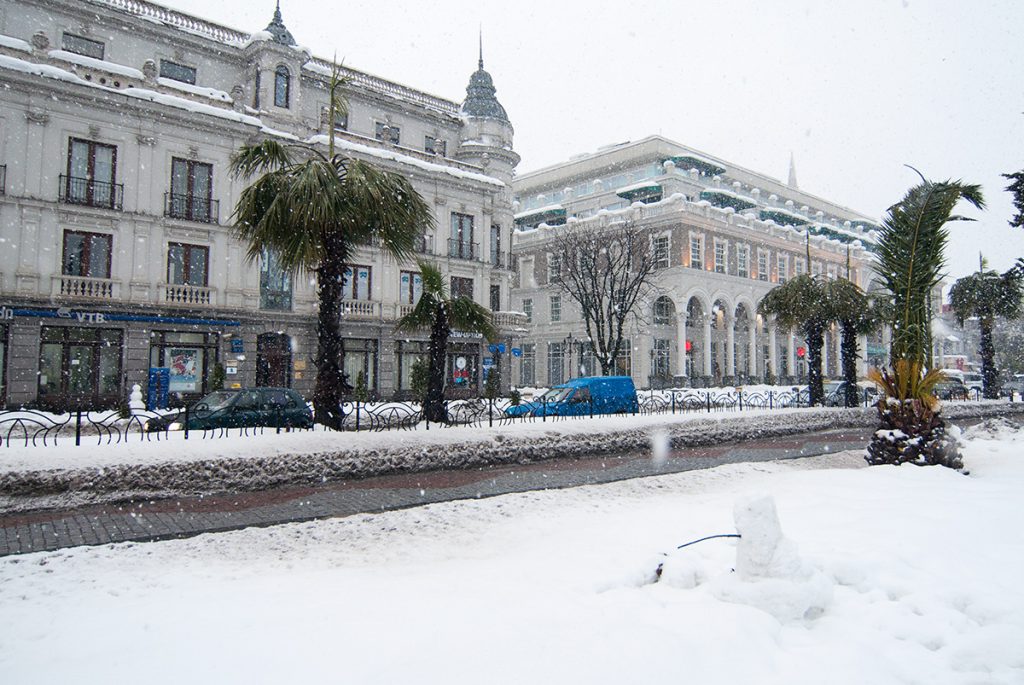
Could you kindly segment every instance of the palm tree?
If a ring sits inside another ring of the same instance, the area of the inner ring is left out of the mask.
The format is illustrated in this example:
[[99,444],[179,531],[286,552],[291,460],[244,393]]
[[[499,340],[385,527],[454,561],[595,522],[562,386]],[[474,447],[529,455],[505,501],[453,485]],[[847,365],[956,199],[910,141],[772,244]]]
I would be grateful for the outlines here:
[[[318,291],[317,374],[314,392],[315,421],[339,430],[343,416],[341,404],[345,379],[341,357],[340,320],[345,270],[357,246],[376,244],[399,260],[413,254],[416,238],[434,222],[430,208],[407,179],[361,160],[334,153],[334,135],[330,135],[326,155],[310,144],[267,141],[242,147],[232,158],[231,169],[236,179],[257,178],[242,191],[234,212],[235,234],[248,244],[248,258],[255,261],[265,249],[276,254],[282,267],[294,273],[309,272],[316,274]],[[341,91],[343,83],[336,65],[330,83],[329,121],[347,110]]]
[[867,461],[872,464],[897,464],[907,462],[919,464],[939,464],[962,469],[962,462],[955,442],[946,436],[944,423],[939,415],[940,408],[931,391],[942,372],[927,369],[931,364],[931,314],[928,304],[930,292],[941,281],[945,247],[948,237],[946,222],[969,219],[951,214],[962,198],[980,209],[985,206],[980,186],[964,184],[959,181],[932,182],[922,177],[922,182],[909,190],[901,201],[890,208],[881,228],[875,269],[893,302],[890,323],[892,328],[891,371],[872,370],[869,375],[882,389],[884,396],[878,407],[881,425],[868,446]]
[[1024,260],[1003,274],[985,268],[986,264],[982,259],[978,272],[957,280],[950,290],[950,304],[961,327],[967,318],[977,317],[980,333],[980,354],[982,362],[983,394],[986,399],[999,399],[998,372],[994,359],[995,353],[992,334],[995,318],[1016,319],[1022,315],[1022,297],[1024,293]]
[[845,382],[843,404],[847,407],[853,407],[859,404],[857,385],[858,336],[876,330],[882,318],[882,310],[878,299],[870,297],[857,285],[846,279],[830,280],[824,284],[825,296],[829,311],[828,319],[838,322],[841,334],[840,346],[842,374]]
[[944,263],[944,251],[948,238],[947,221],[972,220],[951,213],[962,198],[982,210],[985,206],[980,186],[964,184],[960,181],[932,182],[922,178],[922,183],[910,189],[901,201],[889,208],[887,217],[882,224],[878,245],[878,261],[874,267],[885,289],[889,291],[893,301],[891,359],[911,359],[922,367],[931,365],[931,314],[927,306],[929,294],[941,280]]
[[832,319],[827,303],[825,281],[820,277],[802,274],[769,291],[758,304],[758,311],[764,316],[773,316],[780,327],[787,329],[799,329],[806,338],[808,354],[809,403],[813,406],[822,405],[824,399],[822,365],[822,353],[825,331]]
[[428,348],[428,382],[423,417],[430,422],[447,422],[447,415],[444,397],[445,379],[445,366],[448,340],[453,328],[463,331],[480,333],[488,340],[495,340],[498,334],[492,322],[491,312],[471,299],[463,296],[453,298],[439,269],[431,264],[420,261],[419,266],[422,279],[422,294],[411,312],[400,319],[396,326],[397,330],[406,331],[430,329]]

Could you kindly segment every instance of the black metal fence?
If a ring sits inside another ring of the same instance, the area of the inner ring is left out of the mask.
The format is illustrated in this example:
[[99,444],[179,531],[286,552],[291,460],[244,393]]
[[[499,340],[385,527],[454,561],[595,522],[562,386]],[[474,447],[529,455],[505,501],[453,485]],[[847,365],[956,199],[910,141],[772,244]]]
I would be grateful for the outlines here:
[[[32,446],[43,447],[126,444],[132,441],[207,440],[236,436],[250,436],[299,431],[326,431],[322,426],[303,427],[294,425],[294,416],[273,411],[262,419],[261,425],[231,425],[230,417],[218,428],[199,428],[194,414],[187,407],[173,412],[140,411],[127,417],[116,411],[99,412],[79,411],[63,414],[55,414],[32,410],[0,410],[0,447]],[[460,400],[448,402],[446,423],[425,422],[420,405],[406,402],[350,402],[343,405],[342,429],[351,431],[428,430],[462,425],[495,426],[599,417],[605,415],[593,401],[575,404],[549,404],[543,398],[515,406],[507,399]],[[673,390],[639,392],[635,409],[624,414],[643,415],[753,411],[808,407],[807,390],[794,390],[761,392]],[[875,393],[864,391],[858,406],[870,406],[878,401]],[[972,391],[971,399],[980,399],[979,391]]]

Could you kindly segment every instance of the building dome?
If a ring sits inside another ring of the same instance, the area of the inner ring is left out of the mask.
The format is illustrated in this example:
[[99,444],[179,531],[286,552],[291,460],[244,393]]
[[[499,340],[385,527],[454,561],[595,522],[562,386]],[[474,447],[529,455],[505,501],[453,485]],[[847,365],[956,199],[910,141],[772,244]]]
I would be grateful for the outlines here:
[[471,75],[467,91],[467,96],[461,107],[462,113],[468,116],[494,119],[509,123],[506,112],[495,96],[496,90],[491,76],[483,67],[483,60],[481,55],[479,62],[479,69]]
[[280,8],[280,1],[278,0],[272,20],[265,30],[273,36],[273,40],[280,44],[293,47],[296,43],[292,35],[284,24]]

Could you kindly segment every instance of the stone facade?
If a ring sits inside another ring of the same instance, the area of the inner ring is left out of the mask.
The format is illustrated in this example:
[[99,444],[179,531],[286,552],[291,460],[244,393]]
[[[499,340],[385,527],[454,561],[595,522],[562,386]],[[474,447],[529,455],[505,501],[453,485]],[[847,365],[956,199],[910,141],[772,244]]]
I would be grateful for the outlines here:
[[[152,369],[167,368],[172,399],[186,400],[209,390],[212,373],[224,369],[227,387],[289,385],[308,395],[314,377],[316,290],[311,274],[282,274],[270,256],[250,261],[231,231],[232,210],[245,184],[228,174],[230,157],[240,146],[268,138],[311,142],[326,149],[327,134],[333,133],[339,151],[405,175],[434,209],[435,227],[422,238],[419,251],[482,304],[499,312],[496,319],[510,337],[519,322],[507,309],[513,278],[508,257],[513,219],[509,184],[519,159],[512,148],[512,128],[504,112],[479,105],[495,99],[493,84],[482,63],[470,82],[470,107],[346,67],[348,117],[329,123],[326,111],[330,63],[297,46],[277,10],[267,30],[245,33],[140,0],[0,0],[0,188],[0,401],[9,405],[100,407],[122,400],[133,383],[147,389]],[[373,248],[362,248],[353,262],[343,327],[351,383],[362,370],[372,394],[391,398],[408,388],[408,365],[424,350],[426,337],[394,336],[394,324],[415,298],[416,262],[398,263]],[[455,341],[450,364],[460,358],[472,372],[455,391],[474,394],[482,384],[482,366],[489,353],[477,337]]]
[[[804,272],[847,278],[868,289],[877,224],[865,216],[798,189],[794,173],[786,184],[655,135],[639,141],[613,146],[514,179],[516,230],[512,245],[519,272],[511,306],[527,314],[531,323],[513,374],[515,383],[545,386],[572,376],[596,372],[580,313],[566,293],[550,283],[551,256],[559,226],[567,224],[596,233],[626,221],[646,231],[660,263],[654,277],[654,295],[638,305],[638,315],[629,332],[629,353],[619,361],[619,371],[632,376],[639,387],[679,385],[739,384],[763,381],[768,372],[786,382],[796,382],[807,372],[799,350],[804,344],[793,331],[782,330],[756,313],[757,303],[771,288]],[[826,375],[839,376],[839,335],[834,328],[827,333],[824,364]],[[884,356],[882,336],[874,336],[871,347],[862,338],[861,351]]]

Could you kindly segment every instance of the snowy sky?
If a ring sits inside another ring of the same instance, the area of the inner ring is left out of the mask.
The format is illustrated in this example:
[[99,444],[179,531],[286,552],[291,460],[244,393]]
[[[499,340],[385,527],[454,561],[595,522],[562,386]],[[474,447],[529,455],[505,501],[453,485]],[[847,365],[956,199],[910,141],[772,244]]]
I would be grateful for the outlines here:
[[[298,42],[325,58],[335,54],[348,65],[457,101],[463,100],[468,77],[476,69],[478,27],[483,29],[485,62],[516,131],[515,148],[522,156],[519,172],[532,170],[602,146],[658,133],[743,166],[785,180],[792,151],[801,188],[877,218],[918,179],[904,164],[911,164],[933,180],[956,178],[983,185],[990,206],[977,223],[954,225],[948,270],[956,278],[976,268],[979,250],[1001,271],[1024,253],[1024,230],[1007,227],[1013,206],[1000,174],[1024,169],[1024,49],[1017,31],[1024,23],[1024,3],[1014,0],[860,0],[842,3],[807,0],[732,0],[728,2],[697,2],[693,0],[639,0],[634,3],[434,0],[428,3],[379,0],[350,0],[334,5],[302,0],[281,0],[284,20]],[[158,0],[168,5],[245,31],[263,29],[273,14],[273,0]]]

